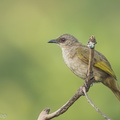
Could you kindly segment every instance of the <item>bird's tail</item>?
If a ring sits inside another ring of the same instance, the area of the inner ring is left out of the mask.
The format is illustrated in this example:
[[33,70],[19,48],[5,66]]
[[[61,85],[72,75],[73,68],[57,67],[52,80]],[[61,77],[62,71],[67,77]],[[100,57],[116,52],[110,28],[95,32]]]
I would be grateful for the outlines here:
[[114,94],[118,99],[120,102],[120,88],[117,83],[117,80],[114,78],[110,77],[108,78],[102,83],[111,89]]

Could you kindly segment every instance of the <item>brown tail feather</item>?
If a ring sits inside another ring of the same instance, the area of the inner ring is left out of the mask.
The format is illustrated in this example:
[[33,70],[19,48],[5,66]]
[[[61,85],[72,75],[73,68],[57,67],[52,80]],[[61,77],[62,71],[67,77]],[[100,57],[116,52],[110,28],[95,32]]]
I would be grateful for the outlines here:
[[111,77],[107,78],[103,83],[105,85],[110,88],[115,95],[118,99],[120,102],[120,88],[117,83],[117,80]]
[[120,91],[112,90],[111,88],[112,91],[118,99],[120,102]]

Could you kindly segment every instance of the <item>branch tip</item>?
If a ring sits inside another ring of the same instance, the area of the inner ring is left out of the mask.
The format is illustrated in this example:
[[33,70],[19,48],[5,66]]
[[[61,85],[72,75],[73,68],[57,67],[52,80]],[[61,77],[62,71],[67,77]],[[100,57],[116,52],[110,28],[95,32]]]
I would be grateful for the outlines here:
[[95,37],[95,36],[92,35],[89,39],[88,43],[87,44],[88,47],[92,49],[93,48],[95,47],[95,44],[97,44]]
[[47,113],[48,115],[50,111],[50,108],[45,108],[43,111]]

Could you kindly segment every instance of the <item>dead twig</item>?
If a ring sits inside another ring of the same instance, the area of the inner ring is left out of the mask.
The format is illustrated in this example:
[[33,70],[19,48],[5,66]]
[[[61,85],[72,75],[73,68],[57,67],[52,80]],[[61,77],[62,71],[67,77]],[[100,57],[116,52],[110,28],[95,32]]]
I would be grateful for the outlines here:
[[81,87],[80,87],[72,98],[67,102],[66,101],[66,105],[65,103],[61,108],[54,112],[50,114],[49,115],[50,109],[48,108],[44,109],[40,114],[38,118],[38,120],[49,120],[62,114],[67,111],[70,106],[80,97],[84,95],[83,91],[83,87],[86,87],[84,86],[83,86]]

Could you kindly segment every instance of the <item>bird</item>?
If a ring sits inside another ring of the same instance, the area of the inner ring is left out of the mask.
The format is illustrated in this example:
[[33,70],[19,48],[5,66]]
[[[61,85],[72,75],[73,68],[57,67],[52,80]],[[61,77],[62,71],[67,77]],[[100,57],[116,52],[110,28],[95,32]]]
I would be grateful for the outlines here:
[[[62,51],[62,55],[65,63],[68,67],[75,75],[84,80],[86,79],[88,66],[89,58],[89,50],[88,46],[83,45],[82,43],[78,41],[79,40],[72,35],[70,34],[63,34],[61,35],[55,39],[48,41],[48,43],[55,43],[60,47]],[[117,82],[117,79],[115,74],[109,62],[105,56],[99,52],[95,50],[94,50],[93,67],[93,74],[95,82],[95,83],[99,83],[100,82],[104,84],[106,86],[111,89],[114,94],[118,99],[120,102],[120,88]]]

